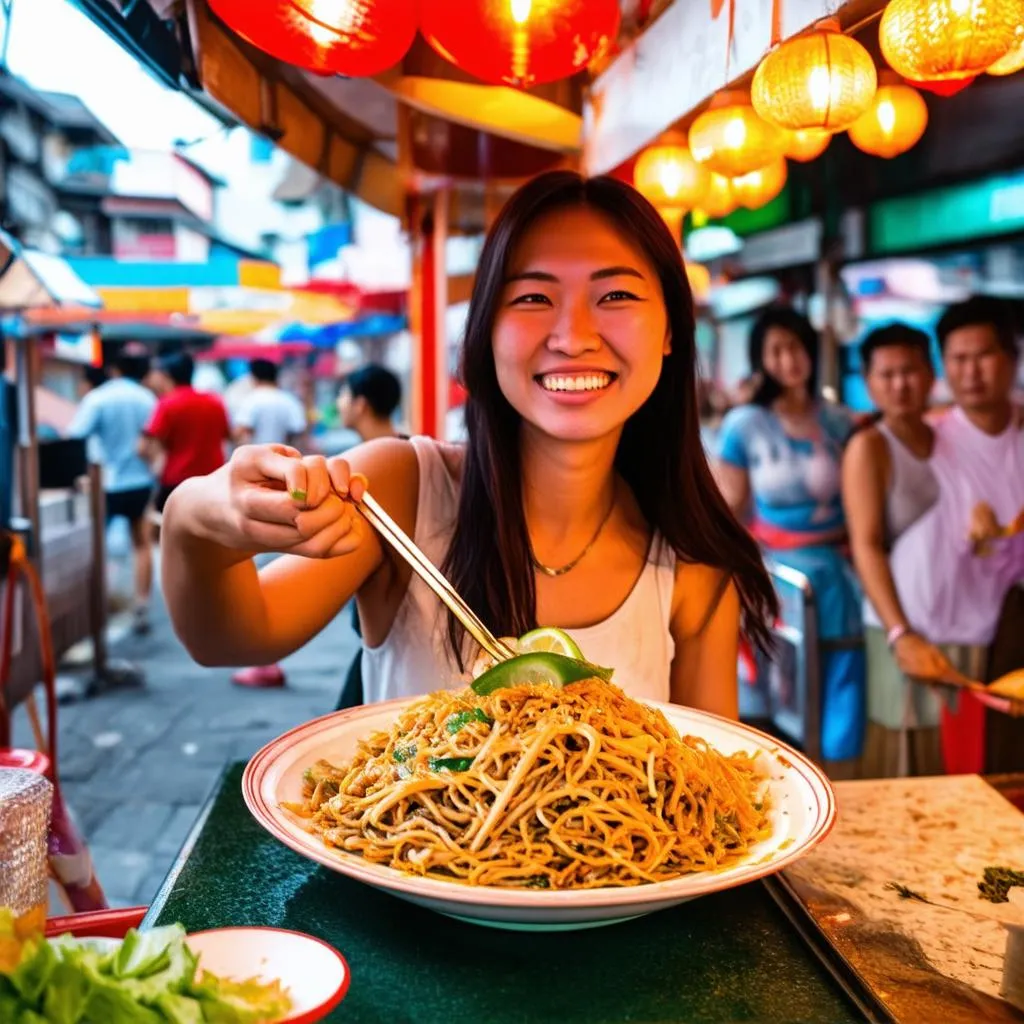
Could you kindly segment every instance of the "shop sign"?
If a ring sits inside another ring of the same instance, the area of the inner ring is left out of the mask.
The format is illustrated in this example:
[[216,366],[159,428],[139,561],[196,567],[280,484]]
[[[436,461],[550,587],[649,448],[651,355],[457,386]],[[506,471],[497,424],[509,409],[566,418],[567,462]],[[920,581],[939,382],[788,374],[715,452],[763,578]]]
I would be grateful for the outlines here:
[[975,238],[1024,232],[1024,171],[909,196],[885,200],[874,204],[869,211],[870,251],[874,254],[917,251],[969,240]]

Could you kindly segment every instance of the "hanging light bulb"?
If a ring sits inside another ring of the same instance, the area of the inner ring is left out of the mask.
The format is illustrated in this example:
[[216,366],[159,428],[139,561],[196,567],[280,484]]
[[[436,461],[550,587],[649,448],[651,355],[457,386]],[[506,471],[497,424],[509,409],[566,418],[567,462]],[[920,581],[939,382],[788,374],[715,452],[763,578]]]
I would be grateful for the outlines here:
[[416,0],[250,0],[209,0],[209,5],[216,15],[237,34],[257,48],[282,61],[324,75],[337,74],[349,77],[363,77],[377,74],[397,64],[406,55],[417,31]]
[[785,158],[779,158],[764,167],[732,180],[733,191],[740,204],[750,209],[757,209],[778,196],[785,186],[788,174],[787,164]]
[[765,121],[790,129],[816,128],[837,131],[844,129],[868,108],[876,87],[876,73],[874,63],[868,51],[854,39],[843,34],[836,19],[820,22],[811,32],[786,40],[762,60],[755,73],[751,89],[751,98],[755,110]]
[[763,120],[754,110],[748,94],[735,90],[728,90],[719,93],[713,98],[707,110],[697,117],[691,126],[689,135],[690,149],[696,160],[715,172],[730,177],[736,177],[764,166],[782,153],[784,145],[784,134],[779,128]]
[[919,82],[933,80],[956,80],[978,75],[1007,55],[1017,42],[1017,30],[1024,22],[1024,0],[890,0],[881,19],[879,37],[882,53],[888,64],[904,78]]
[[833,136],[832,132],[822,129],[807,128],[807,129],[787,131],[785,137],[785,146],[784,153],[786,157],[802,162],[809,162],[823,153],[830,143]]
[[905,152],[914,146],[924,133],[928,119],[927,106],[917,90],[901,82],[894,76],[886,76],[880,85],[871,108],[847,130],[851,142],[864,152],[884,158],[892,158]]
[[634,169],[634,186],[657,207],[678,207],[686,210],[698,203],[707,186],[710,172],[694,159],[688,147],[685,134],[677,131],[671,131],[663,134],[655,144],[645,149],[638,159]]
[[526,88],[573,76],[609,49],[617,37],[622,14],[617,0],[422,0],[420,7],[420,30],[427,41],[440,55],[469,74],[485,82]]

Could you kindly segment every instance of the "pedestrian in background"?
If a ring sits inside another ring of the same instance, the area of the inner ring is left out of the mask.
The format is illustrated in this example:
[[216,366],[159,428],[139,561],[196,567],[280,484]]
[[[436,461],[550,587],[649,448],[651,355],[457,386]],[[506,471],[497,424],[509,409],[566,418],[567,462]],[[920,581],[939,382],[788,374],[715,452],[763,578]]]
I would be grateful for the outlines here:
[[190,355],[183,353],[165,359],[160,367],[172,384],[171,390],[159,398],[140,444],[140,452],[152,465],[162,460],[160,483],[156,498],[156,511],[161,514],[168,498],[175,488],[189,478],[209,474],[225,463],[224,445],[230,438],[230,429],[224,404],[217,395],[198,392],[192,387],[194,361]]
[[399,436],[392,419],[401,402],[401,385],[396,375],[384,367],[376,364],[367,364],[346,377],[342,383],[339,393],[337,406],[342,425],[347,429],[354,430],[363,442],[378,438]]
[[307,419],[304,407],[296,396],[278,386],[278,367],[270,360],[260,358],[251,360],[250,369],[253,387],[240,403],[234,417],[235,439],[239,444],[284,444],[300,447],[307,428]]
[[116,359],[107,379],[84,395],[69,429],[71,436],[87,439],[94,445],[103,469],[107,522],[121,516],[128,521],[134,562],[133,629],[139,634],[149,630],[149,603],[153,571],[151,545],[145,518],[153,493],[154,477],[150,467],[138,451],[143,433],[157,404],[156,397],[141,383],[149,371],[149,354],[127,346]]

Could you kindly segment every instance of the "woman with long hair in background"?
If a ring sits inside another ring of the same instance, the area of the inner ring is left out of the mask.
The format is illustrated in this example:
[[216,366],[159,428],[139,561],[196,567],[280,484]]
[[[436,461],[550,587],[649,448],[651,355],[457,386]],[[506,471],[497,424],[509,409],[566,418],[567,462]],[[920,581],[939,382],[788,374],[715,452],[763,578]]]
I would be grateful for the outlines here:
[[744,520],[771,560],[792,567],[809,578],[815,594],[819,636],[824,646],[821,662],[822,696],[821,752],[834,774],[851,773],[861,752],[865,726],[865,676],[859,584],[842,550],[847,535],[841,496],[841,455],[854,424],[846,411],[817,397],[818,335],[808,320],[790,307],[770,307],[758,318],[752,329],[749,348],[750,367],[758,382],[750,403],[729,411],[719,432],[716,471],[722,491],[735,514]]

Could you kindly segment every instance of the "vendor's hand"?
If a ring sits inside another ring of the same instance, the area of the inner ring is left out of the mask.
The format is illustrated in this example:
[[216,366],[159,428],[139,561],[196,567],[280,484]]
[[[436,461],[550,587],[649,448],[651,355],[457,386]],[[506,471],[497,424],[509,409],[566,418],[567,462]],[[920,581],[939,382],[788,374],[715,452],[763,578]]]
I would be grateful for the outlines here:
[[969,685],[972,681],[954,668],[942,652],[935,646],[916,634],[907,632],[897,640],[893,647],[893,653],[898,667],[905,675],[925,681],[965,685]]
[[356,550],[368,535],[369,525],[345,497],[360,499],[366,487],[365,477],[352,473],[345,459],[302,455],[295,449],[281,445],[248,445],[237,448],[226,465],[195,485],[203,490],[192,495],[190,505],[205,504],[205,511],[200,511],[200,535],[224,547],[249,553],[277,552],[324,558],[346,554]]
[[971,513],[968,528],[968,538],[971,542],[974,555],[985,556],[990,552],[992,542],[1003,535],[1003,531],[993,510],[987,503],[982,502],[975,505]]

